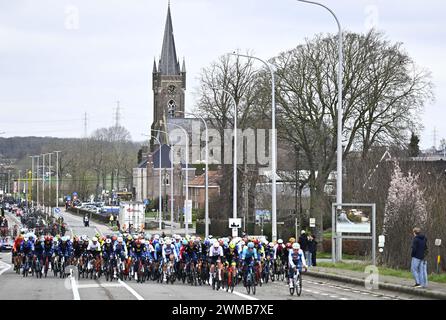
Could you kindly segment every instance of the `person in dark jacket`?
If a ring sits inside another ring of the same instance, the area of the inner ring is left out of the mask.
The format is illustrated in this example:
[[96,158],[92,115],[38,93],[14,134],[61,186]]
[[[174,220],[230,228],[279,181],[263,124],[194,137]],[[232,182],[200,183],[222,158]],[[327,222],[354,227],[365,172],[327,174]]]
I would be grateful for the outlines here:
[[427,262],[425,259],[427,252],[427,238],[421,232],[420,228],[414,228],[413,233],[414,237],[412,241],[411,254],[411,271],[415,279],[415,283],[414,287],[427,287]]
[[308,254],[307,265],[310,266],[308,267],[313,266],[313,254],[315,251],[315,241],[313,237],[309,233],[307,240],[308,238],[307,245]]
[[301,248],[305,255],[305,258],[308,264],[310,252],[308,250],[308,237],[305,230],[302,230],[301,233],[300,238],[299,236],[298,243],[300,244]]

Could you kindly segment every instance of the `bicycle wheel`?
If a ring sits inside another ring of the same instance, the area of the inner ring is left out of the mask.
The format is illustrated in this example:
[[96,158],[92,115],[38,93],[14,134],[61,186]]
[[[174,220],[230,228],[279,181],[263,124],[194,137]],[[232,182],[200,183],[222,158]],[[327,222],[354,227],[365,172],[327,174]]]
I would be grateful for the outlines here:
[[301,295],[302,289],[302,279],[300,274],[299,273],[296,283],[296,293],[299,297]]

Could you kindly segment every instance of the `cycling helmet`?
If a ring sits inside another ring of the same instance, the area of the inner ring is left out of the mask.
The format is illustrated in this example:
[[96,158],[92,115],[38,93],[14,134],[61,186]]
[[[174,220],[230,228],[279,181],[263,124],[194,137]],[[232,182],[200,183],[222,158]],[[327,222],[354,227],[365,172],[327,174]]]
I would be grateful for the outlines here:
[[168,247],[169,246],[173,243],[171,243],[171,239],[169,238],[168,238],[165,243]]
[[292,244],[292,248],[296,250],[300,249],[300,244],[296,242]]
[[258,239],[254,239],[253,241],[254,245],[258,245],[259,244],[259,240]]
[[141,245],[141,240],[137,239],[135,242],[135,243],[137,246]]
[[248,248],[254,248],[254,243],[253,242],[249,242],[248,244]]
[[209,238],[208,240],[207,238],[204,242],[205,247],[206,246],[209,246],[210,244]]
[[82,234],[81,239],[85,241],[89,239],[88,238],[87,235],[83,235]]
[[220,247],[220,245],[218,241],[216,241],[213,243],[213,247],[216,248]]
[[184,239],[183,241],[182,239],[182,244],[185,245],[189,244],[188,243],[186,239]]
[[276,242],[279,244],[283,244],[283,240],[281,239],[280,239]]
[[163,239],[159,239],[159,244],[162,245],[164,244],[164,240]]
[[133,238],[133,240],[137,240],[139,238],[138,235],[134,235]]
[[269,245],[270,248],[273,248],[274,247],[274,243],[272,242],[270,242]]
[[45,237],[45,241],[51,241],[52,239],[52,237],[48,235],[46,236]]
[[209,235],[208,238],[211,239],[214,237],[211,235]]
[[25,235],[24,240],[25,242],[29,240],[29,237]]
[[133,239],[134,238],[130,235],[128,235],[127,238],[128,241],[132,241]]
[[236,245],[235,247],[235,243],[231,242],[229,245],[230,250],[231,249],[235,249]]
[[146,242],[146,240],[144,239],[142,239],[140,240],[142,244],[145,244]]
[[117,236],[115,235],[113,235],[111,239],[112,241],[116,241],[117,240]]
[[223,240],[219,240],[218,243],[221,245],[219,246],[223,246],[224,245],[224,241]]
[[292,238],[289,238],[289,242],[292,243],[296,242],[296,239],[294,237],[290,237]]
[[92,238],[92,242],[97,242],[98,240],[98,238],[96,236]]
[[181,240],[181,236],[180,235],[176,235],[173,237],[177,240]]
[[160,238],[160,237],[157,233],[154,237],[154,239],[159,240]]
[[146,235],[145,236],[145,240],[150,240],[151,238],[152,237],[148,234]]
[[44,242],[45,241],[45,237],[43,235],[41,236],[40,236],[39,240],[40,242]]
[[109,238],[107,238],[105,242],[107,244],[111,244],[112,240]]
[[122,237],[118,237],[117,239],[118,243],[122,243],[123,242],[123,238]]
[[289,249],[292,247],[292,244],[288,242],[286,245],[286,248]]

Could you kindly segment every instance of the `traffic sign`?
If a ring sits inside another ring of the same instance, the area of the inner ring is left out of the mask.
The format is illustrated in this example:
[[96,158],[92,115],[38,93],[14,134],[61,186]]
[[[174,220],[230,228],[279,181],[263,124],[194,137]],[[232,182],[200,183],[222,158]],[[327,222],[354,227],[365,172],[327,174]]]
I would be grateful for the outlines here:
[[55,214],[59,214],[60,212],[60,208],[57,207],[53,209],[53,211]]
[[150,200],[146,199],[145,198],[143,202],[145,206],[146,205],[149,205],[150,204]]
[[314,218],[310,218],[310,227],[313,228],[315,227],[316,223],[316,219]]
[[232,237],[237,237],[238,235],[238,228],[232,228]]
[[284,225],[286,223],[282,222],[277,222],[277,225]]
[[241,218],[230,218],[229,221],[229,228],[241,228]]

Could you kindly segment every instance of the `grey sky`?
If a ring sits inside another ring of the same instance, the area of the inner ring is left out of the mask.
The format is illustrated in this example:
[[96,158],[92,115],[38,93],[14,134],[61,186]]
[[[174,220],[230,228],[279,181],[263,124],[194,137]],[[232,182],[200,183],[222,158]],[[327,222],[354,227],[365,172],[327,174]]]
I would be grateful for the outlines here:
[[[6,132],[2,137],[35,135],[40,136],[80,137],[83,133],[83,113],[88,112],[88,133],[98,128],[112,125],[117,100],[121,101],[121,124],[129,129],[134,140],[142,140],[141,132],[147,132],[152,120],[152,104],[151,75],[154,57],[159,58],[167,10],[167,0],[0,0],[0,132]],[[206,67],[219,56],[234,49],[251,50],[259,57],[269,58],[302,42],[306,38],[320,32],[338,32],[333,18],[322,8],[290,0],[273,1],[263,0],[170,0],[178,59],[186,58],[187,82],[186,110],[194,107],[194,91],[201,68]],[[364,33],[371,25],[384,32],[392,42],[400,41],[419,66],[431,69],[435,86],[436,102],[427,106],[422,118],[425,129],[421,136],[421,145],[424,149],[433,145],[433,130],[437,128],[437,147],[441,138],[446,138],[446,110],[446,64],[444,58],[446,23],[442,13],[446,8],[446,2],[435,0],[417,1],[411,0],[379,1],[375,0],[323,1],[336,12],[345,30]]]

